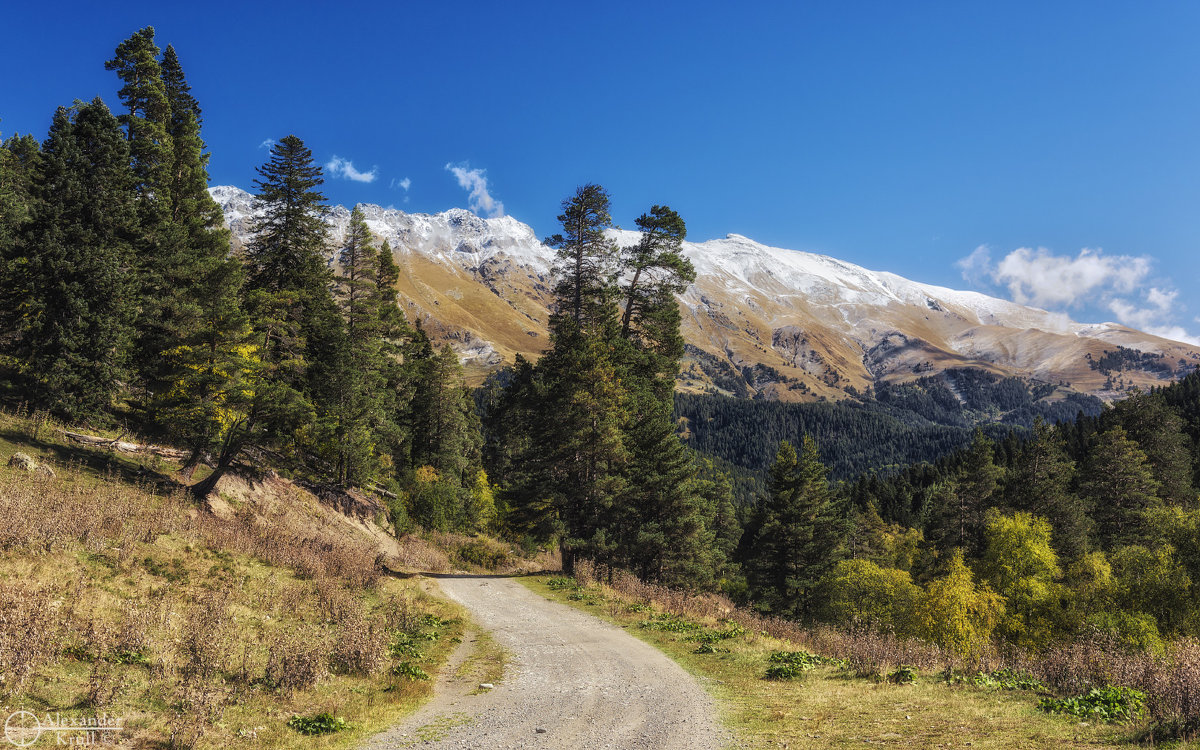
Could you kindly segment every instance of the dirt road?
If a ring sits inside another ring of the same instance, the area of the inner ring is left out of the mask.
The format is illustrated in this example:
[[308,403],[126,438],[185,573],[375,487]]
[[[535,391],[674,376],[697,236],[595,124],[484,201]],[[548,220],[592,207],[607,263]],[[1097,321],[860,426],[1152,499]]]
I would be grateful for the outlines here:
[[717,750],[731,745],[731,736],[717,724],[715,705],[694,678],[660,652],[616,627],[573,609],[547,600],[511,579],[468,576],[438,578],[444,593],[470,610],[473,616],[512,656],[505,678],[491,690],[477,695],[468,694],[479,685],[456,683],[452,668],[445,669],[434,699],[401,725],[369,740],[364,747],[373,749],[398,747],[578,750]]

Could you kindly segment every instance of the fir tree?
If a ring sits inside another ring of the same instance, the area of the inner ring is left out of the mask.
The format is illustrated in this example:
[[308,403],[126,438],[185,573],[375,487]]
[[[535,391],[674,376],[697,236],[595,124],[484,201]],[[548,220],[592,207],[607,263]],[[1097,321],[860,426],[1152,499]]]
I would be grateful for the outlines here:
[[137,224],[133,175],[129,163],[129,151],[118,122],[99,98],[91,102],[57,110],[42,150],[42,163],[34,188],[36,199],[26,245],[31,250],[22,274],[26,294],[23,350],[38,401],[62,416],[74,420],[98,417],[110,406],[127,374],[133,321],[133,240]]
[[1192,466],[1191,453],[1182,418],[1168,407],[1162,394],[1138,394],[1119,402],[1102,420],[1110,425],[1120,425],[1145,453],[1155,479],[1159,485],[1157,495],[1166,502],[1183,507],[1195,507],[1196,493],[1192,486]]
[[238,380],[228,381],[219,393],[219,419],[207,422],[218,429],[208,434],[212,441],[213,472],[189,488],[200,499],[207,498],[243,450],[249,447],[273,448],[283,460],[296,458],[296,431],[314,421],[313,406],[302,389],[306,366],[303,358],[305,344],[299,321],[302,302],[297,293],[253,291],[248,294],[246,305],[254,322],[252,340],[253,349],[234,348],[228,352],[229,365],[239,376]]
[[937,501],[930,508],[931,519],[926,525],[926,536],[942,550],[960,547],[970,557],[977,556],[982,547],[982,532],[985,513],[993,504],[1002,473],[994,461],[994,444],[977,427],[971,445],[964,454],[961,467],[955,474],[952,482],[944,485],[950,491],[935,494]]
[[805,435],[800,454],[786,441],[782,443],[770,472],[769,494],[762,501],[754,527],[755,531],[744,566],[752,597],[759,607],[776,615],[798,619],[811,615],[816,584],[841,557],[845,533],[844,521],[837,512],[833,494],[826,481],[826,470],[820,462],[815,442]]
[[630,537],[622,536],[635,571],[645,580],[655,580],[675,586],[703,589],[710,587],[714,576],[724,562],[714,546],[715,533],[712,527],[717,511],[708,495],[701,493],[692,456],[676,435],[670,418],[672,405],[655,400],[628,428],[625,441],[630,457],[627,474],[629,491],[621,503],[623,514],[636,524]]
[[383,420],[381,399],[383,384],[382,342],[380,335],[380,297],[376,279],[379,257],[361,210],[356,207],[352,212],[346,237],[338,256],[341,272],[337,279],[337,298],[345,323],[346,341],[335,370],[337,401],[332,411],[333,445],[335,471],[338,481],[344,483],[360,483],[374,471],[377,429]]

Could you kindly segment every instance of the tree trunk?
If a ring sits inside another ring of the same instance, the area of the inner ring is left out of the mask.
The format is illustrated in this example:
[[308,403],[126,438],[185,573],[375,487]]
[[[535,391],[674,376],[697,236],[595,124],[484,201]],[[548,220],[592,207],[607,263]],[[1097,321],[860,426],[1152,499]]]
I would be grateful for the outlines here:
[[201,501],[205,501],[213,491],[220,478],[227,472],[230,467],[230,463],[219,463],[212,473],[203,479],[189,487],[190,492],[194,498]]

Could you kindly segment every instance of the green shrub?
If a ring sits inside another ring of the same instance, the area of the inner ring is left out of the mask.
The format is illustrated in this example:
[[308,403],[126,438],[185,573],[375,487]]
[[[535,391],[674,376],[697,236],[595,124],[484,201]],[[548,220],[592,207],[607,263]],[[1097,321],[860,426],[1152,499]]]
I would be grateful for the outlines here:
[[832,659],[812,654],[806,651],[775,651],[767,658],[770,664],[763,678],[771,680],[788,680],[798,678],[806,672],[823,665],[842,665],[842,660]]
[[918,675],[918,671],[916,667],[909,665],[899,665],[896,669],[887,675],[887,681],[896,684],[915,684]]
[[409,662],[404,662],[394,665],[391,669],[391,673],[396,676],[406,677],[413,680],[429,680],[430,676],[420,667]]
[[666,632],[674,632],[679,633],[697,630],[703,628],[700,624],[689,621],[676,615],[664,613],[643,621],[638,626],[643,629],[658,630]]
[[1145,706],[1145,696],[1142,692],[1130,688],[1114,686],[1105,686],[1101,688],[1094,688],[1081,696],[1062,699],[1046,698],[1039,701],[1038,708],[1048,713],[1057,714],[1065,714],[1108,722],[1127,722],[1132,721],[1141,715]]
[[304,735],[319,735],[333,733],[347,729],[349,725],[343,718],[335,717],[328,713],[321,713],[310,716],[293,715],[287,722],[287,726]]
[[561,590],[573,588],[579,588],[574,578],[568,577],[555,577],[547,580],[546,583],[547,587],[553,590]]
[[710,642],[703,642],[692,652],[695,654],[704,654],[727,653],[731,652],[728,648],[718,647]]
[[460,561],[490,570],[507,566],[512,561],[508,549],[480,538],[476,538],[457,548],[455,555]]
[[389,655],[393,658],[409,657],[410,658],[419,659],[423,657],[422,652],[418,649],[411,636],[404,634],[397,637],[389,647]]
[[1001,669],[989,673],[979,672],[968,678],[962,675],[950,681],[969,681],[973,686],[1009,690],[1045,690],[1045,685],[1028,673],[1010,669]]

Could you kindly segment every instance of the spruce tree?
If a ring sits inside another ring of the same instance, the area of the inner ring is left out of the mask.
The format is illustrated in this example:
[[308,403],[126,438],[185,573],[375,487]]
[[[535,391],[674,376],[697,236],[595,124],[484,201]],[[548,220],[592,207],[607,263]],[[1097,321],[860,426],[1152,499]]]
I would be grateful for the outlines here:
[[35,203],[25,246],[30,249],[22,274],[22,288],[28,295],[24,302],[23,353],[38,403],[71,420],[98,418],[110,407],[127,375],[134,316],[133,242],[137,226],[135,180],[130,168],[128,147],[115,117],[100,99],[57,110],[42,150],[41,167],[34,186]]
[[323,195],[316,189],[324,182],[320,168],[313,163],[311,152],[297,136],[288,135],[272,147],[269,161],[257,170],[255,206],[259,214],[252,227],[253,237],[247,249],[246,260],[248,271],[247,290],[272,296],[284,295],[289,303],[280,308],[292,316],[303,342],[303,359],[306,365],[302,383],[295,384],[314,404],[326,425],[331,417],[329,411],[338,399],[335,374],[344,355],[345,337],[344,324],[331,294],[332,274],[326,265],[328,230],[324,220],[328,209]]
[[811,615],[817,583],[842,555],[846,529],[844,519],[839,513],[814,441],[805,435],[799,455],[787,440],[781,444],[775,461],[771,468],[768,494],[756,509],[755,534],[747,548],[750,552],[744,566],[752,598],[760,608],[775,615],[798,619]]
[[317,189],[324,182],[320,167],[313,163],[312,153],[297,136],[289,135],[271,147],[270,161],[257,169],[261,178],[254,181],[256,187],[255,206],[259,214],[252,228],[253,237],[247,249],[248,289],[268,292],[295,291],[315,300],[326,296],[330,277],[325,261],[328,232],[324,219],[328,210],[324,195]]
[[1059,437],[1053,428],[1040,421],[1034,427],[1033,436],[1019,453],[1006,476],[1005,491],[1007,504],[1014,509],[1048,519],[1053,527],[1055,550],[1067,561],[1075,560],[1089,550],[1092,524],[1088,514],[1088,505],[1073,492],[1071,487],[1075,474],[1075,465],[1067,455]]
[[379,257],[361,210],[356,207],[352,212],[346,236],[339,254],[340,275],[336,279],[337,300],[342,312],[346,333],[345,346],[340,349],[342,356],[335,369],[337,401],[332,411],[332,444],[336,478],[341,483],[360,483],[373,473],[377,464],[375,453],[377,430],[383,420],[381,399],[383,376],[380,306],[381,299],[376,280]]
[[1119,403],[1104,415],[1103,421],[1109,426],[1121,425],[1129,438],[1135,441],[1144,453],[1159,487],[1157,494],[1165,502],[1182,507],[1196,507],[1196,493],[1192,485],[1192,464],[1191,453],[1182,418],[1168,407],[1162,393],[1136,395]]
[[936,502],[928,509],[930,518],[926,525],[926,537],[944,552],[956,547],[963,549],[967,556],[973,558],[982,550],[982,535],[985,513],[994,503],[1002,473],[994,461],[994,444],[976,427],[971,445],[964,454],[961,468],[954,474],[953,481],[943,486],[950,491],[935,493]]
[[24,243],[35,206],[34,184],[41,167],[40,144],[30,135],[19,136],[15,135],[0,142],[0,353],[13,354],[19,340],[23,307],[30,302],[26,273],[29,253]]
[[1157,495],[1160,485],[1154,477],[1145,454],[1121,427],[1114,427],[1098,435],[1086,461],[1080,484],[1080,492],[1092,507],[1100,542],[1108,551],[1122,545],[1142,542],[1146,533],[1146,511],[1161,503]]
[[106,70],[115,71],[124,84],[118,93],[128,110],[118,118],[126,128],[137,188],[143,198],[142,209],[152,211],[162,210],[170,205],[169,185],[173,159],[171,138],[168,129],[171,118],[171,107],[158,58],[160,51],[154,40],[154,27],[145,27],[118,45],[113,58],[105,63]]

